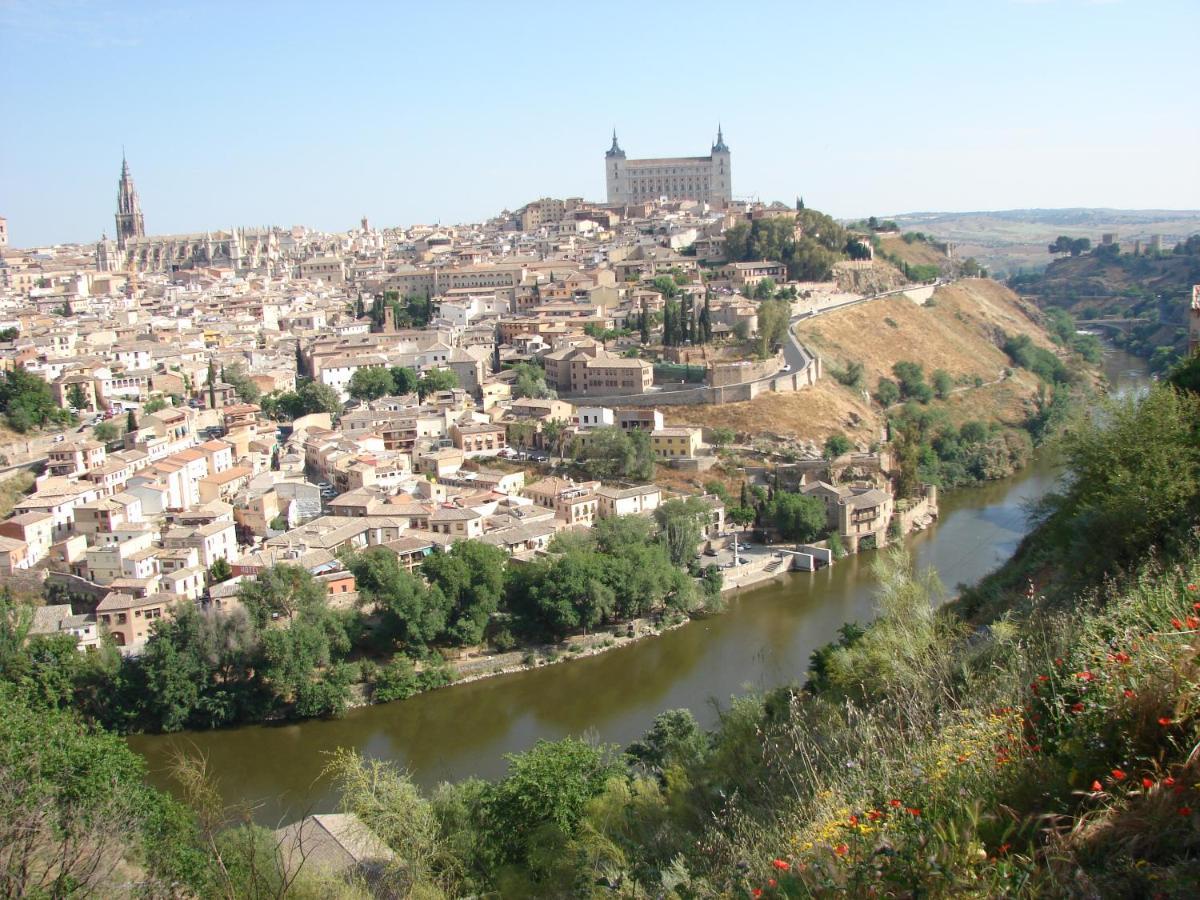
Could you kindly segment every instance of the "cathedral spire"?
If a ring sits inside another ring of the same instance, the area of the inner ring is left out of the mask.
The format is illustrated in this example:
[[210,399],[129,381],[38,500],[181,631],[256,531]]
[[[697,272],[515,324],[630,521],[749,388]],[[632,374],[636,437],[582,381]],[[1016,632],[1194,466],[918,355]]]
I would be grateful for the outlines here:
[[144,219],[140,206],[140,200],[130,172],[124,149],[122,147],[122,166],[118,189],[118,207],[115,217],[118,248],[124,248],[128,239],[145,236]]

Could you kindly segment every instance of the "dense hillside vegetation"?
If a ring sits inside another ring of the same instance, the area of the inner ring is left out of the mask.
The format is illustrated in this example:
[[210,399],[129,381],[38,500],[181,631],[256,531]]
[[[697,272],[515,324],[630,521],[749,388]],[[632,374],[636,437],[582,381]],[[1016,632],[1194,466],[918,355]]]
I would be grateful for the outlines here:
[[1043,307],[1065,309],[1079,319],[1089,320],[1107,317],[1142,320],[1125,329],[1111,331],[1112,340],[1132,352],[1150,360],[1154,371],[1165,371],[1182,355],[1187,345],[1187,312],[1192,285],[1200,283],[1200,235],[1194,235],[1167,253],[1159,255],[1135,255],[1120,246],[1100,247],[1056,260],[1042,272],[1020,274],[1010,279],[1010,286],[1019,293],[1033,297]]

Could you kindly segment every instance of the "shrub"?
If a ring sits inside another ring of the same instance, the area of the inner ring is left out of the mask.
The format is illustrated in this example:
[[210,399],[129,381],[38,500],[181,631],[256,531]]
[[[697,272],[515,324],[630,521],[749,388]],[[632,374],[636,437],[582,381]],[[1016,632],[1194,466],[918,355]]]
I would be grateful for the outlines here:
[[387,702],[406,699],[418,691],[417,677],[412,664],[406,657],[398,656],[388,665],[380,669],[375,681],[373,698],[378,702]]

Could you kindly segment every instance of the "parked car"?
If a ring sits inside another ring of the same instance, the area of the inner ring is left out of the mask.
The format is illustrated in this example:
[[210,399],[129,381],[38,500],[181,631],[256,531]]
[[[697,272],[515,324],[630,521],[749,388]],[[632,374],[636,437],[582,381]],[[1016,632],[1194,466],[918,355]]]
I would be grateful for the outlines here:
[[57,434],[52,439],[53,443],[59,443],[65,440],[65,434]]

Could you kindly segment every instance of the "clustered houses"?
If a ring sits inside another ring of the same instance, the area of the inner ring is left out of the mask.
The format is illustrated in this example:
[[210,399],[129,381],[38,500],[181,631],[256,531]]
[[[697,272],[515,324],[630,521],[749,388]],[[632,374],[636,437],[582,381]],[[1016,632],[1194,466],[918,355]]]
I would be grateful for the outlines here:
[[[258,226],[170,236],[149,233],[128,163],[121,170],[115,240],[40,248],[0,248],[0,372],[20,369],[45,381],[56,404],[73,412],[78,423],[57,436],[33,436],[0,449],[11,464],[45,459],[44,473],[0,528],[0,575],[49,570],[98,598],[82,621],[69,610],[42,623],[49,630],[111,635],[118,644],[135,651],[154,622],[181,601],[226,602],[237,590],[210,584],[214,564],[229,562],[236,581],[282,561],[301,565],[351,594],[336,555],[341,549],[381,545],[412,568],[433,548],[462,538],[489,542],[518,557],[543,551],[557,529],[589,526],[603,516],[648,514],[662,501],[658,487],[524,479],[489,467],[489,458],[558,454],[588,442],[600,427],[646,430],[658,461],[677,465],[706,455],[699,429],[666,427],[660,412],[641,405],[655,389],[654,366],[633,353],[641,327],[655,327],[665,301],[651,282],[668,275],[695,312],[707,305],[714,336],[755,333],[756,304],[738,293],[769,277],[782,282],[787,273],[778,262],[738,263],[700,273],[699,261],[720,262],[723,231],[759,215],[786,215],[787,209],[731,200],[727,151],[721,139],[704,161],[606,159],[623,188],[607,204],[544,197],[480,224],[377,229],[367,222],[342,234]],[[364,400],[350,397],[357,373],[370,370],[453,373],[454,389]],[[345,407],[271,420],[268,401],[321,388]],[[545,374],[541,398],[521,397],[514,365],[531,362]],[[850,520],[867,528],[861,509]]]

